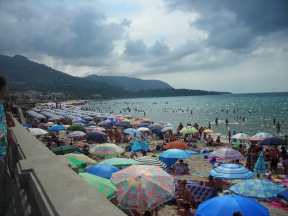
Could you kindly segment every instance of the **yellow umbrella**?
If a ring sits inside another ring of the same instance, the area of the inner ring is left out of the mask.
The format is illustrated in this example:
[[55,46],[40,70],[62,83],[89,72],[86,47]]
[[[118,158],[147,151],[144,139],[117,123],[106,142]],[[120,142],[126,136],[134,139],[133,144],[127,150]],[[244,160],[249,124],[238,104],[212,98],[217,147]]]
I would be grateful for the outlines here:
[[128,118],[122,120],[122,122],[132,123],[131,122],[133,121],[130,119],[126,119]]
[[210,129],[206,129],[202,132],[205,133],[216,133],[216,132]]

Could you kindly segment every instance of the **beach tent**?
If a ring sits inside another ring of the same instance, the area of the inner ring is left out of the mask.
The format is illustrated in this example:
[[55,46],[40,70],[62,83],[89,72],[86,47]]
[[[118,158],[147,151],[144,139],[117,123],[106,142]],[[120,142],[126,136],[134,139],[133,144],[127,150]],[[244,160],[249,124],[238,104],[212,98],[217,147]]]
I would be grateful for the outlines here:
[[77,152],[81,152],[82,151],[78,148],[80,147],[72,146],[59,146],[61,147],[54,148],[53,147],[52,152],[57,155],[63,155],[77,151]]

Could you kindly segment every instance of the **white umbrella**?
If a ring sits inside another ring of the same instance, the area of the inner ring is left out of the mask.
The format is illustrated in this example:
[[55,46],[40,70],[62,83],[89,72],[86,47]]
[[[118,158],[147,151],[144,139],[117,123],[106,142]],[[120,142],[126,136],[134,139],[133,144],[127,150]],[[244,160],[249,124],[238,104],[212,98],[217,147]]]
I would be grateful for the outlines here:
[[29,128],[30,133],[35,136],[40,135],[44,135],[48,133],[48,132],[42,129],[38,128]]
[[148,131],[150,131],[150,129],[145,127],[141,127],[136,130],[143,132]]

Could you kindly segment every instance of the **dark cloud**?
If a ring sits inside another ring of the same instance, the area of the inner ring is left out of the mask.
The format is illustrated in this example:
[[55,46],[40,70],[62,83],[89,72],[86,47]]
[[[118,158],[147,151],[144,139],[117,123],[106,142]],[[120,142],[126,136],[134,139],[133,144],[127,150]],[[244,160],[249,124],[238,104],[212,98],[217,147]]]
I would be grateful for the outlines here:
[[239,1],[221,0],[217,1],[211,0],[200,1],[180,0],[164,0],[170,10],[174,10],[178,9],[187,12],[195,12],[199,15],[195,22],[190,23],[190,26],[196,27],[197,29],[201,29],[208,32],[209,36],[207,39],[207,45],[222,48],[234,50],[235,49],[245,49],[251,45],[257,37],[269,36],[269,34],[275,34],[282,31],[288,31],[288,1],[284,0],[273,1],[267,0],[257,1],[245,0]]
[[[30,6],[18,1],[18,4],[10,4],[6,3],[1,9],[0,16],[7,19],[1,21],[0,44],[0,53],[5,54],[22,54],[30,52],[38,53],[40,55],[47,55],[56,58],[61,58],[68,63],[74,65],[84,65],[84,60],[87,64],[87,59],[91,59],[91,65],[96,63],[101,64],[100,58],[104,61],[111,56],[115,46],[115,42],[126,38],[126,33],[127,29],[130,25],[131,21],[125,18],[118,23],[107,22],[105,14],[92,8],[83,8],[70,9],[61,6],[50,6],[38,5]],[[92,61],[97,57],[98,61]]]
[[162,56],[168,54],[168,53],[170,49],[168,45],[162,42],[158,41],[157,41],[149,48],[149,52],[154,56]]
[[127,60],[134,61],[139,61],[142,59],[143,61],[143,57],[147,54],[147,46],[143,41],[142,39],[138,40],[134,40],[128,39],[125,44],[124,55],[124,56]]

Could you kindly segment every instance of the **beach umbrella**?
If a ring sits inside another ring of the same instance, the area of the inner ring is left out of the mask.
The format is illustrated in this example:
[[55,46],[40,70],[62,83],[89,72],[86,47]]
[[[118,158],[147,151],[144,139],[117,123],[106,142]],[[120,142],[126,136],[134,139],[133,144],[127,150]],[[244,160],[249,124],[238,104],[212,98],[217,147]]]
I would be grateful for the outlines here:
[[85,133],[81,131],[74,131],[70,133],[66,136],[69,138],[78,137],[82,137],[87,133]]
[[141,124],[141,121],[139,120],[132,122],[129,124],[133,125],[137,125]]
[[249,140],[251,137],[247,134],[242,133],[238,133],[232,136],[233,139],[244,140]]
[[85,168],[86,166],[87,168],[87,164],[83,161],[79,160],[75,158],[72,158],[68,157],[67,159],[78,168],[79,168],[79,172],[83,172]]
[[258,145],[287,145],[287,143],[282,139],[275,137],[269,137],[271,138],[267,138],[259,142]]
[[260,156],[258,158],[256,163],[254,167],[254,172],[261,174],[262,173],[266,173],[267,171],[266,166],[264,160],[263,152],[261,152]]
[[[94,127],[92,130],[92,132],[102,132],[106,131],[106,129],[102,127]],[[87,129],[87,128],[86,127],[86,129]]]
[[137,157],[133,159],[139,162],[143,165],[149,165],[158,166],[162,168],[163,169],[167,168],[166,167],[166,164],[158,159],[154,157],[142,156],[144,157]]
[[152,123],[153,121],[151,119],[147,118],[144,118],[140,121],[143,122]]
[[117,145],[116,144],[108,143],[102,143],[104,144],[100,144],[96,145],[89,149],[89,152],[91,155],[103,157],[110,156],[114,156],[122,154],[125,150]]
[[124,120],[125,118],[122,116],[118,116],[120,117],[116,117],[115,120],[120,121]]
[[225,216],[227,215],[232,216],[234,212],[239,211],[245,216],[270,216],[269,210],[264,206],[257,202],[251,199],[236,195],[226,195],[224,196],[218,196],[210,199],[206,201],[199,205],[196,211],[195,216]]
[[138,127],[146,127],[150,125],[150,123],[143,122],[143,123],[138,124]]
[[265,132],[260,132],[256,134],[251,137],[251,140],[259,141],[263,140],[267,138],[273,137],[274,136],[270,134]]
[[174,177],[170,175],[159,167],[158,166],[144,165],[133,165],[113,174],[111,178],[115,185],[118,191],[117,194],[117,199],[123,209],[131,209],[146,210],[155,208],[161,204],[166,202],[172,199],[174,194],[175,186],[174,181]]
[[98,176],[103,178],[107,178],[107,179],[111,178],[112,174],[119,171],[120,169],[112,165],[106,164],[98,164],[88,167],[85,171],[85,173],[90,173],[90,174]]
[[87,121],[83,119],[76,120],[77,123],[85,123],[83,124],[89,123]]
[[211,155],[214,156],[228,160],[226,159],[243,159],[244,157],[240,152],[231,148],[222,148],[212,152]]
[[174,129],[171,127],[165,127],[161,129],[162,132],[166,132],[166,131]]
[[181,134],[186,134],[184,135],[189,134],[194,134],[198,133],[198,130],[195,128],[191,126],[185,126],[187,127],[183,127],[180,131]]
[[48,132],[42,129],[38,128],[29,128],[30,133],[35,136],[39,135],[43,135],[48,134]]
[[94,160],[83,154],[79,154],[78,152],[77,154],[71,153],[67,153],[69,154],[65,154],[64,157],[67,158],[74,158],[81,161],[85,162],[87,165],[88,166],[94,165],[97,164],[97,161]]
[[208,171],[211,176],[218,179],[232,180],[243,179],[248,179],[254,176],[255,174],[245,167],[237,164],[222,164],[222,165]]
[[82,137],[88,140],[99,141],[107,141],[108,139],[106,135],[100,132],[92,132],[88,133]]
[[151,130],[156,129],[160,129],[164,128],[164,125],[159,124],[155,123],[157,124],[153,124],[147,127]]
[[286,189],[282,186],[276,183],[271,182],[271,181],[260,179],[250,179],[236,184],[230,187],[229,190],[237,194],[254,199],[265,200],[273,200],[277,199],[277,194],[285,190]]
[[66,154],[76,152],[74,151],[81,152],[79,148],[80,147],[72,146],[61,146],[59,147],[53,148],[52,151],[54,154],[59,155],[64,155]]
[[31,128],[31,125],[27,124],[23,124],[21,125],[27,128]]
[[172,124],[168,122],[167,121],[164,125],[164,127],[169,127],[173,128],[173,124]]
[[164,148],[165,149],[178,149],[187,150],[190,148],[183,142],[178,141],[175,141],[171,142],[165,145]]
[[48,122],[43,126],[53,126],[55,124],[52,122]]
[[66,130],[67,128],[65,126],[61,125],[56,125],[52,126],[49,130],[50,131],[57,131]]
[[79,176],[81,177],[87,182],[96,190],[105,197],[105,198],[110,199],[116,196],[117,192],[117,190],[112,180],[103,178],[87,173],[80,173]]
[[105,124],[109,125],[115,125],[119,123],[119,121],[110,121]]
[[177,149],[170,149],[165,151],[159,156],[159,160],[163,162],[169,167],[175,164],[179,159],[184,158],[190,158],[191,156],[192,155],[183,150]]
[[114,125],[116,126],[128,128],[132,128],[132,125],[126,122],[119,122]]
[[162,131],[159,129],[153,129],[152,132],[157,135],[160,139],[164,140],[164,136]]
[[141,132],[139,130],[132,128],[128,128],[124,130],[123,133],[133,136],[141,137],[139,136],[141,136]]
[[132,124],[132,120],[127,118],[120,121],[122,122],[126,122],[130,124],[131,122]]
[[141,127],[137,129],[138,131],[143,132],[151,131],[149,128],[145,127]]
[[76,124],[74,124],[70,126],[66,129],[68,130],[81,131],[85,131],[85,129],[82,125]]
[[209,129],[205,129],[205,131],[204,129],[202,133],[210,134],[213,133],[217,133],[213,130]]
[[285,190],[277,194],[277,197],[286,201],[287,203],[288,201],[288,190]]
[[129,166],[135,164],[141,164],[141,163],[135,160],[126,158],[109,158],[111,159],[107,159],[100,162],[97,164],[106,164],[104,163],[108,164],[118,167],[124,167]]

